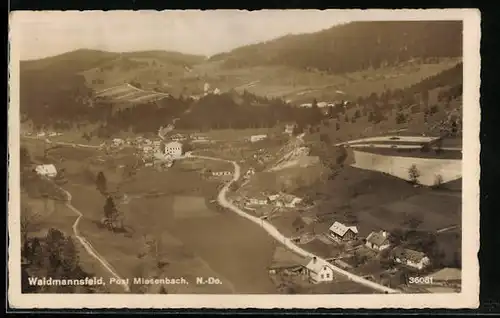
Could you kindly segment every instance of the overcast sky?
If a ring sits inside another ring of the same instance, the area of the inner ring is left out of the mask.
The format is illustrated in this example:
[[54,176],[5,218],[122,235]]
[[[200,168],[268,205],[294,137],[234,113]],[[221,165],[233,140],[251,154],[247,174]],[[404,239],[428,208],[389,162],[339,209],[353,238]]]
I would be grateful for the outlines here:
[[140,11],[132,12],[128,11],[58,12],[16,12],[14,19],[14,28],[18,27],[21,59],[35,59],[54,55],[82,48],[119,52],[145,50],[169,50],[208,56],[233,49],[240,46],[269,40],[288,34],[306,33],[318,31],[346,21],[345,17],[337,12],[314,10],[238,11],[234,10],[196,11],[178,10],[180,11]]

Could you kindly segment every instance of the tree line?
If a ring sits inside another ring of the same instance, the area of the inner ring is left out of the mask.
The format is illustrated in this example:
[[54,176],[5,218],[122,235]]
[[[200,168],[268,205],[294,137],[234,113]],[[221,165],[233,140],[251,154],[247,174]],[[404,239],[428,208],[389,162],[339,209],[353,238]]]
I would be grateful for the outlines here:
[[336,26],[326,30],[310,34],[290,35],[268,42],[245,46],[226,53],[215,55],[210,59],[216,61],[224,60],[224,65],[229,68],[237,68],[261,65],[284,65],[307,70],[318,70],[333,73],[353,72],[359,70],[393,65],[413,59],[419,59],[429,62],[433,62],[440,57],[457,57],[462,56],[462,22],[458,21],[371,21],[369,22],[354,22]]
[[[72,238],[59,230],[54,228],[50,228],[45,237],[29,237],[24,230],[22,234],[22,245],[21,252],[22,262],[21,275],[22,281],[21,285],[23,293],[90,293],[97,292],[96,286],[80,286],[72,285],[60,286],[56,285],[50,286],[47,285],[39,286],[33,283],[33,278],[71,279],[83,279],[94,276],[84,270],[80,265],[78,253]],[[26,223],[24,223],[21,229],[27,229]]]

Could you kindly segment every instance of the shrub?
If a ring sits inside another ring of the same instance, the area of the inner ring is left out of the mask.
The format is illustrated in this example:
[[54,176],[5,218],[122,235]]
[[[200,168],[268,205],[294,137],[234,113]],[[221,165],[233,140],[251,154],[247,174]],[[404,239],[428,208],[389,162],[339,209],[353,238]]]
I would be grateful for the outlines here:
[[434,188],[441,188],[441,187],[443,183],[443,179],[442,175],[439,174],[435,176],[434,184]]
[[410,182],[414,184],[418,184],[418,178],[420,177],[420,173],[415,164],[413,164],[408,170],[409,178]]

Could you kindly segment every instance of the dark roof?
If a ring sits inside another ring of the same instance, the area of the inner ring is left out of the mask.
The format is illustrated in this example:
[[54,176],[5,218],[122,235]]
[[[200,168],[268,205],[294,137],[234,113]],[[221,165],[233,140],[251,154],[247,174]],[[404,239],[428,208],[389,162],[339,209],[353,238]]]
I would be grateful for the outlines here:
[[383,231],[379,231],[381,232],[373,232],[365,239],[369,242],[378,246],[381,246],[387,243],[388,242],[388,238],[387,237],[383,235]]
[[425,253],[409,249],[401,248],[395,248],[393,252],[395,257],[396,257],[414,262],[419,262],[426,256]]

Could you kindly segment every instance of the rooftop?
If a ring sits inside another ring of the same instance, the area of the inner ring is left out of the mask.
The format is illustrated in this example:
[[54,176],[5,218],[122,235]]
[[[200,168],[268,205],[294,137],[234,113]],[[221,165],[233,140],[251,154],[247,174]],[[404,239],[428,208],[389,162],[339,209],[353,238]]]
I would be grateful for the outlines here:
[[426,257],[425,253],[422,252],[409,249],[401,248],[396,248],[394,251],[394,256],[415,262],[419,262],[425,257]]
[[381,231],[379,232],[374,232],[370,233],[366,240],[367,241],[378,246],[381,246],[387,243],[388,241],[388,236],[383,234],[387,232]]
[[315,273],[319,273],[323,268],[328,267],[329,263],[326,262],[322,260],[314,258],[310,258],[306,266],[306,268],[310,271]]
[[347,232],[349,230],[353,231],[356,235],[358,232],[358,230],[356,226],[347,226],[339,222],[335,222],[329,229],[331,231],[336,234],[340,236],[344,236]]

